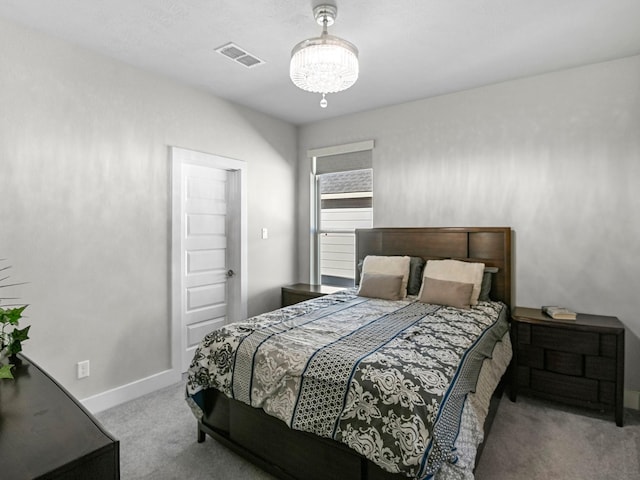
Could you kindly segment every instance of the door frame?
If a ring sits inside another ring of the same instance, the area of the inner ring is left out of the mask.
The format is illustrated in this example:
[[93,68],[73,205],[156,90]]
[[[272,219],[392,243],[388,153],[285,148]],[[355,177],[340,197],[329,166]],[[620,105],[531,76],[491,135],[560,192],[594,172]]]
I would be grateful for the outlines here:
[[171,285],[171,360],[172,370],[182,373],[182,327],[181,308],[185,299],[181,288],[181,267],[182,263],[181,232],[181,201],[183,190],[181,178],[182,164],[190,164],[227,170],[228,174],[228,197],[237,199],[229,203],[227,215],[229,231],[227,235],[228,241],[240,246],[232,261],[238,266],[234,270],[236,274],[236,296],[239,301],[229,308],[228,319],[233,322],[247,317],[247,287],[248,283],[247,246],[247,165],[244,161],[202,152],[171,146],[169,152],[171,168],[171,243],[170,247],[171,261],[170,281]]

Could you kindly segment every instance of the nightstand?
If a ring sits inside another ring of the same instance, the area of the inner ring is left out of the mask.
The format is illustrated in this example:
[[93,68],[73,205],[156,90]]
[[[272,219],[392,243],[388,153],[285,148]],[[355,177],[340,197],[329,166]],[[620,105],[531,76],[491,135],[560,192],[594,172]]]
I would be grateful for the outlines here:
[[302,283],[295,284],[282,287],[281,302],[282,307],[292,305],[307,300],[334,293],[345,289],[341,287],[337,287],[321,285],[314,285]]
[[515,307],[512,312],[511,337],[514,349],[510,399],[515,402],[518,392],[526,392],[539,397],[603,411],[613,411],[616,425],[623,426],[624,350],[624,327],[617,317],[582,314],[578,314],[576,320],[553,320],[538,309]]

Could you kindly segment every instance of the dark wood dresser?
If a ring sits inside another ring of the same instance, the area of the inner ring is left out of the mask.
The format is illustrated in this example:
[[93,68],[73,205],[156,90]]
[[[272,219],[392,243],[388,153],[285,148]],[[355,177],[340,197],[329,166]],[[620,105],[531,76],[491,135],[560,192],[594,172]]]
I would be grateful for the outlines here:
[[624,327],[617,317],[582,314],[578,314],[576,320],[553,320],[538,309],[517,307],[512,310],[512,340],[514,352],[511,385],[511,400],[515,402],[518,392],[530,393],[539,397],[603,411],[612,411],[617,425],[622,427],[623,421],[624,356]]
[[19,362],[13,370],[15,379],[0,379],[0,479],[27,479],[86,480],[119,479],[119,444],[76,399],[27,357],[18,356]]
[[283,307],[295,304],[303,301],[337,292],[345,289],[342,287],[337,287],[322,285],[314,285],[302,283],[295,284],[282,287],[282,291],[281,306]]

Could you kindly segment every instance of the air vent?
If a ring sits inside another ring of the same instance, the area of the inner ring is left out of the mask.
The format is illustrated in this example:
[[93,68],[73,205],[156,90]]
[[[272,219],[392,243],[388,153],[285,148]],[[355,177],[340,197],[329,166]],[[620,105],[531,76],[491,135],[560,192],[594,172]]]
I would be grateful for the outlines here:
[[233,43],[228,43],[214,50],[234,61],[243,65],[248,68],[254,67],[265,63],[264,61],[249,53],[244,50]]

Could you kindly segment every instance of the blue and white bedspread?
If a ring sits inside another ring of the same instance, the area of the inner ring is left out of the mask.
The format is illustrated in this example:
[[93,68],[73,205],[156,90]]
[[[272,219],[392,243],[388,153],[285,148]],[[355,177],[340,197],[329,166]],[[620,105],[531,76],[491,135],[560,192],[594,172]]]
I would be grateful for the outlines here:
[[187,400],[197,418],[201,418],[202,390],[213,388],[282,420],[291,428],[309,432],[344,443],[384,469],[414,478],[431,478],[444,462],[456,462],[455,442],[459,431],[465,397],[474,391],[483,360],[491,356],[494,346],[508,330],[505,305],[498,302],[482,302],[468,310],[425,304],[412,299],[393,301],[358,297],[352,289],[291,306],[226,326],[207,335],[195,353],[187,381]]

